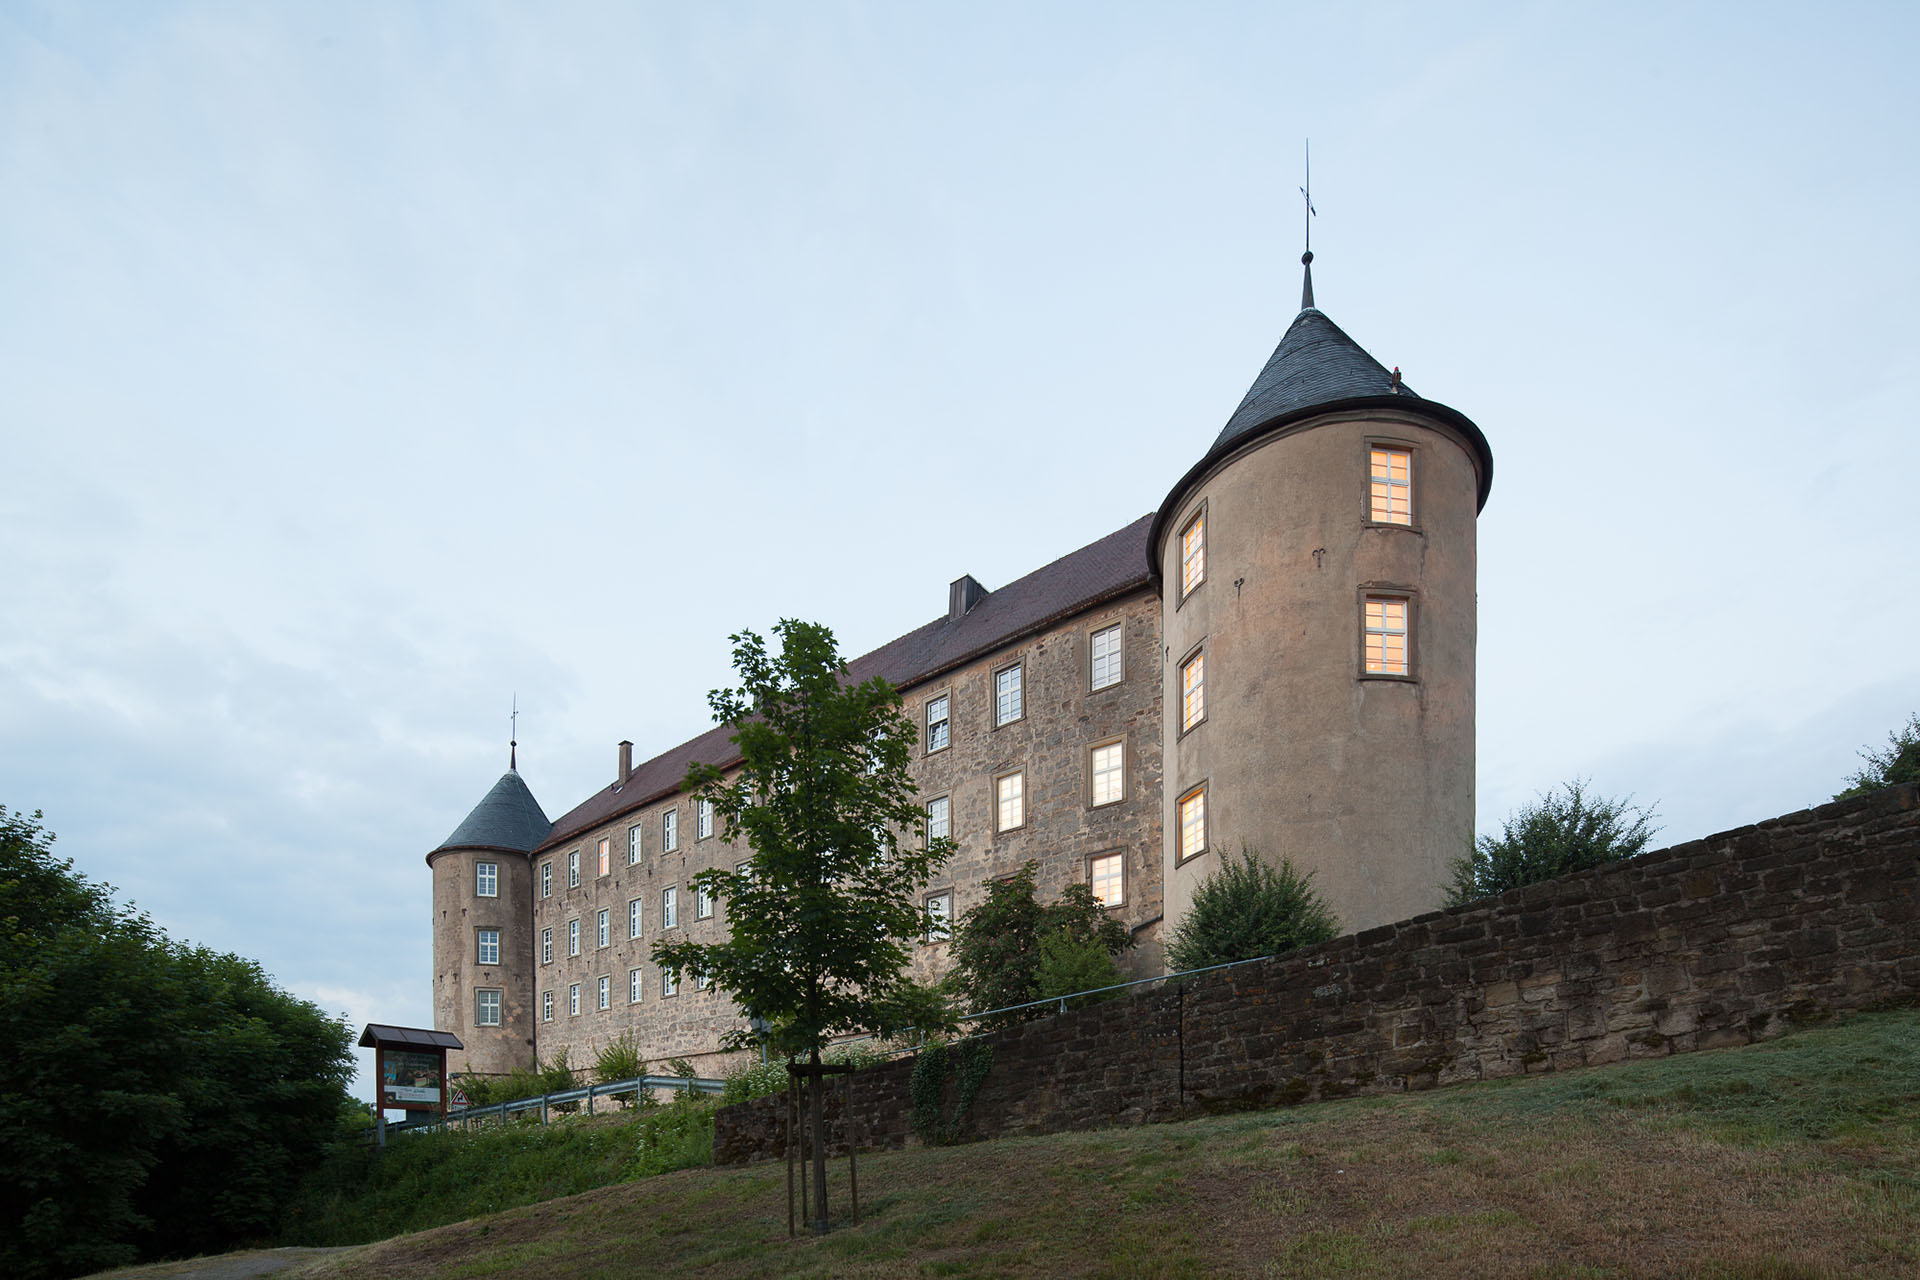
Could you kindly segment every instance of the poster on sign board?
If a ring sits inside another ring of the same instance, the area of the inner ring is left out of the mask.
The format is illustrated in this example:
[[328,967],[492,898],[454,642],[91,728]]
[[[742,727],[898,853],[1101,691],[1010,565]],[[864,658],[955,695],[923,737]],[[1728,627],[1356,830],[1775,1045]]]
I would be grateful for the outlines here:
[[427,1103],[437,1106],[441,1100],[442,1054],[392,1049],[385,1049],[382,1055],[384,1065],[382,1087],[383,1098],[395,1103]]

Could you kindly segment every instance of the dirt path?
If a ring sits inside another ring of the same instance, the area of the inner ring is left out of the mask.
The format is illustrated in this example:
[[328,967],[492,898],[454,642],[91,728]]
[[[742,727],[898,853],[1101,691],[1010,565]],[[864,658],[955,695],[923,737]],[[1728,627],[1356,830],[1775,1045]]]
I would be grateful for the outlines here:
[[144,1266],[105,1273],[94,1280],[248,1280],[280,1274],[303,1263],[348,1251],[348,1248],[290,1247],[240,1252]]

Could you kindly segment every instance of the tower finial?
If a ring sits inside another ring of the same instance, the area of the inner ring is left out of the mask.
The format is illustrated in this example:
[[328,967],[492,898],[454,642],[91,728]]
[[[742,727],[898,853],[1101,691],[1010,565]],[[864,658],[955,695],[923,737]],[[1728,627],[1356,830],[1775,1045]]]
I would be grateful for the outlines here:
[[1304,274],[1301,310],[1313,309],[1315,305],[1312,287],[1311,272],[1312,253],[1311,248],[1311,223],[1317,212],[1312,203],[1310,192],[1310,139],[1306,139],[1305,184],[1299,188],[1305,204],[1305,250],[1301,259]]
[[512,708],[510,719],[511,728],[510,735],[510,771],[517,771],[517,692],[513,694]]

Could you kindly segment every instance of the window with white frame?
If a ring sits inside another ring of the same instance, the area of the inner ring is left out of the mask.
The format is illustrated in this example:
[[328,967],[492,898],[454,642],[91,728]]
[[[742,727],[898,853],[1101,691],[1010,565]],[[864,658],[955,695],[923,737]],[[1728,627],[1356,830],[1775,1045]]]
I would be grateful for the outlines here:
[[953,911],[952,891],[948,890],[926,896],[925,906],[932,919],[926,935],[926,941],[931,942],[950,940]]
[[1122,679],[1121,625],[1117,623],[1092,633],[1090,641],[1090,689],[1097,690],[1119,683]]
[[642,836],[643,826],[635,825],[629,828],[628,841],[629,847],[628,851],[629,865],[636,865],[640,860],[642,852]]
[[677,850],[677,809],[670,809],[662,813],[662,852],[671,852]]
[[660,972],[660,980],[661,996],[670,997],[677,995],[677,975],[673,970],[663,967]]
[[714,828],[714,806],[710,800],[701,799],[696,802],[696,839],[703,840],[712,836]]
[[611,867],[610,848],[611,842],[609,837],[601,837],[597,843],[598,875],[603,877],[610,874]]
[[1375,522],[1411,525],[1411,450],[1380,445],[1370,447],[1370,519]]
[[578,1016],[580,1012],[580,993],[581,989],[579,983],[569,984],[568,995],[569,1016]]
[[695,975],[696,989],[702,991],[706,991],[711,989],[712,983],[711,977],[703,972]]
[[1024,775],[1020,771],[1000,776],[996,781],[996,830],[1003,832],[1016,829],[1024,825]]
[[552,865],[551,860],[541,863],[540,880],[540,897],[550,899],[552,890]]
[[1206,804],[1205,788],[1203,784],[1183,795],[1178,802],[1178,833],[1180,860],[1184,861],[1205,852],[1207,847]]
[[1023,669],[1020,663],[997,670],[993,675],[995,692],[994,723],[997,728],[1018,720],[1024,715],[1023,690]]
[[476,989],[476,1026],[502,1026],[502,1000],[503,994],[500,989]]
[[542,1022],[552,1022],[554,1015],[554,993],[549,990],[542,993]]
[[677,927],[677,887],[669,887],[662,890],[661,929],[667,929]]
[[629,970],[629,1003],[641,1003],[643,996],[643,970],[639,968],[634,968]]
[[947,796],[941,796],[928,800],[926,808],[927,816],[925,830],[928,841],[949,837],[951,833],[951,799]]
[[476,876],[476,896],[489,898],[498,896],[498,863],[480,862],[475,864]]
[[629,901],[629,939],[642,937],[642,900],[637,898]]
[[477,964],[484,966],[494,966],[500,964],[500,931],[496,929],[480,929],[476,931],[477,945]]
[[1124,905],[1124,857],[1120,851],[1093,856],[1088,863],[1088,881],[1094,897],[1104,906],[1111,907]]
[[553,928],[549,926],[542,929],[541,936],[541,964],[552,964],[553,954]]
[[1181,686],[1181,721],[1182,733],[1191,730],[1205,718],[1205,657],[1204,650],[1193,654],[1183,663],[1180,670]]
[[577,918],[567,921],[568,947],[568,956],[576,956],[580,955],[580,922]]
[[1124,798],[1124,741],[1116,741],[1092,747],[1090,763],[1091,787],[1091,805],[1096,807],[1117,802]]
[[578,849],[567,854],[568,876],[568,888],[578,887],[580,880],[580,857]]
[[611,982],[610,975],[603,975],[597,978],[597,1008],[603,1011],[609,1009],[611,1004]]
[[1367,674],[1406,675],[1410,673],[1409,601],[1404,598],[1367,596],[1364,603],[1364,670]]
[[697,889],[696,896],[696,918],[701,919],[707,919],[712,917],[714,913],[714,900],[711,892],[706,886],[702,886]]
[[1205,580],[1205,510],[1195,515],[1183,529],[1180,536],[1181,548],[1181,595],[1183,599],[1199,586]]
[[611,941],[610,916],[610,909],[600,909],[597,914],[596,922],[597,926],[597,947],[602,948],[609,946]]
[[927,701],[925,708],[926,731],[925,748],[928,753],[942,750],[950,745],[950,696],[944,693]]

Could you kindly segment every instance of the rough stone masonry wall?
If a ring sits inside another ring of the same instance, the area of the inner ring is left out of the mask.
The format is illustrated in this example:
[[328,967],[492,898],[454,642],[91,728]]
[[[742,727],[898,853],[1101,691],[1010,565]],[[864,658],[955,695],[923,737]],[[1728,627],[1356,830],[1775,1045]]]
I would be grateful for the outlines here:
[[[1199,1111],[1381,1093],[1746,1043],[1838,1012],[1920,1001],[1920,788],[1909,783],[1510,892],[1494,900],[1377,928],[1281,958],[1225,970],[991,1034],[996,1059],[969,1117],[976,1136],[1042,1132],[1169,1119]],[[861,1147],[899,1146],[907,1141],[910,1058],[858,1073],[854,1085]],[[720,1111],[714,1158],[722,1165],[781,1155],[784,1099],[764,1099]],[[835,1122],[832,1145],[844,1148],[844,1126]]]

